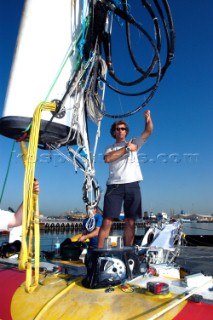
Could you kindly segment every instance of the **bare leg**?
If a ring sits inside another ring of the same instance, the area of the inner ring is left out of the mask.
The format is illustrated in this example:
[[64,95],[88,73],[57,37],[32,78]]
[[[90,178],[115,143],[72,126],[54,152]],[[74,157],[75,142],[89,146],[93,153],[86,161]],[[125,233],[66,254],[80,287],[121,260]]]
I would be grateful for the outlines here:
[[98,241],[98,248],[103,248],[104,246],[104,239],[108,237],[110,232],[111,227],[113,220],[113,218],[104,218],[103,221],[102,225],[99,232]]
[[125,246],[132,246],[134,242],[135,230],[135,220],[133,219],[125,218],[125,227],[124,232],[125,242]]

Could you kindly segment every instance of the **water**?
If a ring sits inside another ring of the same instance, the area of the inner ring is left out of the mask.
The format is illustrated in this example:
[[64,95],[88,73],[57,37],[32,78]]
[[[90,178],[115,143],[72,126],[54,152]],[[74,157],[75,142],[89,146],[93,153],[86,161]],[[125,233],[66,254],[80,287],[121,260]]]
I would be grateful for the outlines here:
[[187,235],[212,235],[213,237],[213,223],[199,223],[195,221],[193,222],[191,222],[183,223],[183,228],[184,226],[183,232]]
[[[58,238],[58,239],[60,243],[66,239],[67,238],[71,238],[76,235],[81,233],[79,232],[81,231],[64,231],[66,230],[58,232],[59,231],[41,231],[40,237],[41,239],[40,243],[41,245],[41,252],[42,250],[46,251],[50,251],[55,250],[55,246]],[[184,223],[183,226],[184,227],[183,232],[188,235],[213,235],[213,223],[203,223],[191,222],[189,223]],[[8,241],[8,235],[0,235],[0,246],[4,241]],[[111,235],[123,235],[123,230],[112,230]],[[136,228],[136,235],[143,235],[144,233],[144,228]]]
[[[50,231],[46,232],[41,232],[40,236],[41,240],[41,250],[47,251],[50,250],[50,251],[55,250],[55,246],[58,238],[60,243],[61,243],[67,238],[71,238],[82,233],[79,231],[62,231],[58,232],[54,231]],[[123,234],[123,230],[114,230],[109,234],[114,235],[121,235]]]
[[[56,249],[57,242],[58,240],[61,244],[66,238],[71,238],[79,234],[80,236],[81,232],[79,231],[55,231],[49,230],[51,231],[41,231],[40,234],[40,242],[41,252],[42,250],[47,251],[52,251]],[[4,234],[1,234],[0,237],[0,245],[4,242],[8,242],[8,235]],[[113,230],[111,234],[112,235],[121,235],[123,234],[123,230]]]

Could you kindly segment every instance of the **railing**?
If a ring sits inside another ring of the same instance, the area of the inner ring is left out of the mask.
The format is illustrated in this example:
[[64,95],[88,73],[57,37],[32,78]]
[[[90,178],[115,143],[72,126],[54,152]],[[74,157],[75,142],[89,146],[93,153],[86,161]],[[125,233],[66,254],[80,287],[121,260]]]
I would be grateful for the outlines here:
[[[40,223],[40,229],[43,230],[57,230],[55,229],[61,230],[65,230],[63,229],[70,230],[77,230],[81,231],[82,229],[83,224],[82,220],[76,221],[78,220],[67,221],[69,220],[48,220]],[[114,229],[123,229],[124,227],[124,221],[114,221],[112,227]],[[136,227],[145,227],[144,222],[136,222]]]

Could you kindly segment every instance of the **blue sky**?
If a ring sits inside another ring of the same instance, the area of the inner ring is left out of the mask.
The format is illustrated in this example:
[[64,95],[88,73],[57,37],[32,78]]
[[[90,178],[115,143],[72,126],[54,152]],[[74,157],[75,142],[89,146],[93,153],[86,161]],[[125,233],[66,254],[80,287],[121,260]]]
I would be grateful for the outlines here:
[[[213,112],[213,90],[212,86],[213,68],[212,60],[213,44],[213,25],[212,20],[213,4],[212,0],[169,0],[174,20],[176,37],[174,61],[169,68],[154,97],[145,109],[150,108],[154,124],[154,132],[150,138],[141,150],[139,156],[144,179],[141,185],[143,204],[143,211],[152,211],[156,213],[162,210],[168,213],[172,211],[177,213],[181,211],[208,214],[213,214],[213,200],[212,196],[213,184],[213,150],[212,146],[213,128],[212,124]],[[73,166],[54,154],[52,161],[40,161],[45,158],[44,151],[39,151],[36,173],[41,185],[40,202],[40,211],[45,214],[60,214],[67,210],[78,208],[84,211],[84,204],[82,200],[82,188],[84,177],[82,172],[75,173]],[[8,0],[0,2],[0,39],[1,43],[0,56],[0,113],[2,112],[18,27],[23,1]],[[2,202],[0,208],[5,209],[9,206],[16,208],[22,198],[24,170],[19,155],[19,145],[16,144]],[[109,118],[103,118],[101,132],[96,159],[96,177],[104,193],[108,172],[108,166],[103,161],[102,155],[107,144],[114,143],[109,133],[109,128],[114,120]],[[107,111],[120,114],[124,110],[130,110],[139,105],[144,97],[129,99],[107,93],[105,100]],[[0,190],[4,181],[13,141],[0,135]],[[143,110],[138,113],[125,119],[128,123],[130,128],[129,138],[134,137],[141,133],[144,127]],[[126,74],[131,78],[131,74],[125,65],[125,61],[121,61],[121,65],[114,64],[114,68],[119,68],[119,72]],[[119,54],[118,50],[114,55]]]

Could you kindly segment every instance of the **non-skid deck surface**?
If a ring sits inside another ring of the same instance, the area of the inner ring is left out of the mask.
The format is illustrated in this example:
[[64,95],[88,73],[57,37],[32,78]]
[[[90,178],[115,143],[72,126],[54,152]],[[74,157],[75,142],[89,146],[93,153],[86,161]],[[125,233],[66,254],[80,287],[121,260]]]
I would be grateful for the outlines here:
[[[122,292],[121,286],[116,287],[113,292],[108,292],[104,289],[87,289],[81,286],[81,279],[68,287],[66,283],[63,279],[49,278],[44,286],[39,286],[32,294],[27,294],[23,287],[18,288],[12,300],[12,315],[14,320],[31,319],[49,319],[54,320],[58,319],[62,320],[73,319],[87,319],[106,320],[111,319],[115,320],[119,319],[148,319],[174,302],[178,297],[170,294],[166,297],[159,297],[147,295],[141,288],[137,288],[131,293]],[[168,312],[166,316],[158,319],[173,319],[181,310],[185,306],[187,302],[182,302],[180,305]]]

